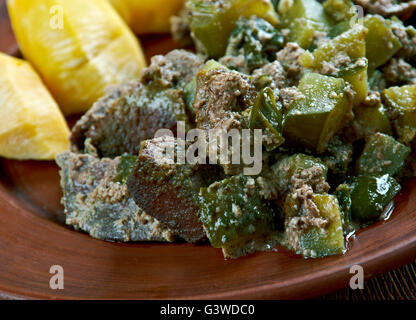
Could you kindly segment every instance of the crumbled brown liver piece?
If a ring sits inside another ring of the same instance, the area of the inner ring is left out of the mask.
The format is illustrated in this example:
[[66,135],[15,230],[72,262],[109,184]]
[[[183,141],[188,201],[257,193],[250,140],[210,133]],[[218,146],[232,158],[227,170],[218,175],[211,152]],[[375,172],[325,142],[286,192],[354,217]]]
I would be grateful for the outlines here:
[[256,90],[246,77],[239,73],[234,71],[225,70],[220,68],[207,72],[201,72],[197,74],[197,90],[194,105],[197,127],[201,129],[213,129],[220,128],[228,131],[229,129],[241,127],[240,117],[240,113],[254,98],[256,94]]
[[388,87],[392,86],[396,86],[408,84],[416,84],[416,68],[412,67],[412,65],[408,63],[402,58],[392,58],[383,68],[382,70],[387,83]]
[[416,8],[416,1],[407,1],[409,2],[402,1],[398,3],[394,0],[376,0],[378,1],[370,0],[353,0],[355,4],[363,7],[368,13],[377,14],[381,15],[385,17],[389,17],[394,15],[399,16],[404,19],[410,18]]
[[120,157],[113,159],[104,158],[98,159],[86,154],[76,154],[68,152],[58,155],[56,160],[61,169],[60,174],[63,193],[62,202],[65,208],[66,220],[67,224],[88,233],[94,238],[124,242],[131,241],[174,241],[173,233],[158,221],[145,213],[142,209],[137,206],[127,190],[127,186],[114,181],[117,175],[117,169],[120,162]]
[[128,190],[132,194],[136,204],[165,226],[184,239],[189,242],[196,242],[206,237],[198,214],[199,207],[197,202],[197,198],[200,188],[205,185],[204,179],[201,175],[201,167],[197,165],[185,164],[176,164],[175,160],[165,155],[165,150],[172,148],[176,149],[178,143],[175,138],[167,136],[145,141],[142,146],[136,165],[127,181]]
[[252,75],[254,83],[262,77],[266,75],[270,77],[270,83],[267,85],[272,89],[280,89],[286,87],[288,84],[287,77],[287,73],[282,66],[280,62],[276,60],[274,62],[267,64],[261,68],[254,70]]
[[291,81],[291,85],[297,85],[297,83],[302,76],[304,71],[303,67],[298,60],[301,55],[306,51],[301,48],[298,44],[293,42],[288,42],[285,47],[276,54],[277,59],[281,64],[287,73],[289,78]]
[[156,83],[162,88],[183,88],[188,82],[192,80],[198,70],[202,66],[203,61],[200,57],[185,50],[174,50],[166,55],[157,55],[152,57],[150,66],[142,70],[142,83],[145,84]]

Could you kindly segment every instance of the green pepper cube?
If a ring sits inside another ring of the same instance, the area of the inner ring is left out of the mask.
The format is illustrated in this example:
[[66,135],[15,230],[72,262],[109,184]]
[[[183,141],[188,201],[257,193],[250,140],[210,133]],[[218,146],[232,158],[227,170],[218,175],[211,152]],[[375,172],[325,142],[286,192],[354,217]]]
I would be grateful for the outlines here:
[[244,252],[247,245],[257,240],[263,240],[271,236],[275,229],[275,214],[273,210],[266,201],[264,201],[259,193],[253,178],[242,175],[237,175],[212,184],[207,188],[201,188],[199,196],[200,201],[200,218],[209,239],[213,247],[222,248],[224,253],[229,252],[236,252],[235,249],[238,248]]
[[190,13],[189,16],[190,28],[195,41],[198,48],[210,57],[217,58],[222,57],[225,53],[229,37],[235,26],[237,21],[240,17],[244,17],[248,18],[253,15],[264,19],[273,25],[277,25],[278,21],[278,17],[270,0],[187,0],[186,6]]
[[319,153],[325,152],[327,143],[344,124],[346,115],[351,108],[350,103],[344,91],[345,83],[343,79],[320,75],[315,73],[308,73],[300,80],[299,89],[304,97],[296,100],[291,104],[290,109],[285,118],[283,132],[285,138],[289,145],[298,146],[314,149]]
[[416,141],[416,85],[406,85],[399,87],[392,87],[383,91],[383,99],[387,106],[397,113],[397,119],[395,119],[394,124],[396,130],[400,141],[406,144],[410,144]]
[[130,154],[124,153],[121,157],[120,162],[117,168],[117,174],[113,181],[120,184],[125,184],[132,171],[134,167],[138,157]]
[[393,33],[390,27],[384,18],[378,15],[369,15],[364,18],[364,26],[368,29],[368,33],[366,37],[366,56],[369,62],[369,72],[373,71],[378,67],[383,65],[399,51],[402,46],[400,41]]
[[336,196],[325,194],[315,194],[312,199],[319,211],[321,217],[328,221],[328,225],[324,228],[320,228],[313,226],[309,227],[306,231],[301,234],[300,242],[300,246],[302,249],[303,255],[309,257],[322,257],[330,255],[342,254],[345,250],[344,236],[342,224],[342,215]]
[[318,1],[312,0],[295,0],[293,1],[281,1],[282,4],[279,4],[279,8],[285,8],[282,16],[285,16],[284,25],[290,30],[289,41],[298,43],[302,48],[307,49],[312,45],[315,38],[315,34],[318,32],[328,32],[331,24],[330,18],[326,14],[322,6]]
[[400,172],[404,165],[406,160],[410,153],[410,148],[400,143],[390,136],[380,133],[376,133],[368,140],[362,153],[358,161],[358,173],[366,175],[381,175],[388,174],[392,176]]
[[366,51],[365,41],[367,30],[358,24],[357,26],[343,33],[337,37],[329,41],[311,53],[306,51],[299,59],[304,67],[318,70],[322,68],[323,64],[330,62],[334,63],[337,58],[340,54],[348,56],[352,61],[360,58],[365,57]]
[[271,151],[283,144],[285,140],[282,135],[282,129],[283,113],[282,108],[277,106],[274,95],[273,90],[269,88],[264,88],[259,94],[250,113],[249,120],[249,125],[251,129],[263,129],[263,143],[266,147],[267,151]]
[[359,58],[353,63],[347,67],[340,70],[335,76],[342,78],[351,85],[351,87],[355,93],[353,102],[355,106],[361,104],[366,98],[368,94],[368,78],[367,74],[368,66],[368,62],[366,58]]
[[316,167],[321,169],[322,173],[323,180],[326,180],[327,176],[328,170],[327,166],[318,158],[311,156],[303,154],[297,154],[285,157],[278,162],[272,166],[272,170],[275,182],[278,189],[280,193],[285,194],[290,190],[291,186],[291,179],[294,175],[299,174],[304,170]]
[[385,109],[383,105],[377,106],[362,106],[355,108],[354,112],[355,114],[355,124],[354,128],[358,139],[369,137],[373,135],[378,132],[383,133],[388,135],[392,135],[392,130],[390,122]]
[[331,18],[337,22],[340,22],[344,21],[349,20],[353,17],[354,13],[353,9],[352,11],[353,3],[349,0],[327,0],[323,3],[323,7],[325,11]]
[[356,221],[361,223],[370,221],[378,218],[385,208],[394,198],[401,189],[400,184],[392,177],[387,174],[380,177],[364,175],[353,179],[352,187],[351,200],[352,200],[351,209],[352,218]]

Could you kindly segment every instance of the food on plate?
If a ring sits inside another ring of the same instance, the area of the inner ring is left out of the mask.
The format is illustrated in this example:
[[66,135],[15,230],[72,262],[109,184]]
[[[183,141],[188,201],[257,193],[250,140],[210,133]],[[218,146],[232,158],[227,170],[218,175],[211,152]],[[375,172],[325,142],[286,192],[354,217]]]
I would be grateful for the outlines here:
[[146,64],[139,42],[109,3],[101,0],[34,0],[30,1],[22,0],[8,0],[7,4],[14,32],[24,57],[30,62],[40,74],[46,85],[58,103],[65,115],[86,112],[96,100],[105,94],[108,87],[120,84],[138,77],[141,70]]
[[29,159],[36,160],[53,160],[56,155],[66,150],[69,146],[68,139],[70,132],[67,124],[58,106],[31,65],[25,61],[0,53],[0,67],[2,71],[0,75],[0,156],[13,159],[25,160]]
[[167,33],[170,29],[170,23],[169,18],[180,11],[184,4],[185,0],[108,0],[113,6],[134,32],[140,35],[142,34],[155,33]]
[[416,175],[416,40],[416,29],[391,14],[393,7],[386,1],[383,8],[369,5],[363,20],[355,20],[353,4],[360,1],[338,0],[249,1],[231,0],[188,0],[181,14],[172,19],[175,38],[194,42],[196,53],[176,49],[164,56],[155,56],[137,79],[118,86],[98,101],[72,129],[70,150],[56,157],[61,173],[67,223],[100,239],[124,241],[170,241],[181,239],[191,243],[206,242],[221,250],[226,258],[235,258],[252,252],[270,250],[280,244],[308,259],[343,254],[348,248],[348,235],[387,217],[405,180]]

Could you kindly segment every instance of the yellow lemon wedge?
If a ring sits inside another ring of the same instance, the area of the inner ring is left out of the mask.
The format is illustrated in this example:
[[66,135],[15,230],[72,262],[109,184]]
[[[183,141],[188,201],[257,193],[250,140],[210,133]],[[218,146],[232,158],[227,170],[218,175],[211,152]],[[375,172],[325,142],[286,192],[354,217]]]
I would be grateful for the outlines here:
[[170,25],[169,18],[179,12],[182,7],[184,6],[185,0],[109,0],[114,7],[136,34],[159,33],[165,33],[170,31]]
[[53,160],[55,156],[69,148],[69,128],[57,104],[52,97],[33,68],[28,62],[0,53],[0,156],[13,159],[24,160],[28,159],[39,160]]
[[24,57],[32,64],[42,77],[46,85],[65,114],[81,113],[87,111],[97,99],[104,95],[109,86],[120,84],[139,77],[141,69],[146,65],[145,58],[138,40],[114,9],[106,0],[8,0],[7,4],[14,32]]

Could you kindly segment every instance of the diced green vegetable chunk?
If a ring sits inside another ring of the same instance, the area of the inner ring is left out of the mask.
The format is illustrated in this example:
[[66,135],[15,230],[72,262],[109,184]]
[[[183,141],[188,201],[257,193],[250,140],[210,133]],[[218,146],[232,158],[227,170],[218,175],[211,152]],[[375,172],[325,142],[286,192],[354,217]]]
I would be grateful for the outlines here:
[[339,22],[351,19],[353,17],[354,13],[351,9],[353,5],[353,3],[349,0],[327,0],[323,3],[323,7],[325,11],[331,18],[337,22]]
[[355,114],[355,124],[354,128],[358,139],[369,137],[378,132],[387,134],[392,136],[392,130],[390,122],[387,116],[386,111],[383,105],[378,106],[362,106],[355,108],[354,112]]
[[[286,6],[284,16],[285,20],[283,22],[286,27],[290,30],[289,41],[295,42],[305,49],[309,48],[313,43],[317,32],[328,32],[330,29],[331,22],[329,18],[326,14],[322,6],[318,1],[312,0],[294,0],[291,6],[289,2]],[[283,3],[281,7],[285,6]]]
[[207,188],[201,188],[199,197],[200,201],[200,218],[209,239],[212,245],[217,248],[223,248],[244,246],[251,241],[260,238],[266,238],[272,234],[275,229],[275,215],[273,209],[261,197],[256,187],[254,179],[243,175],[239,175],[214,183]]
[[388,174],[393,176],[401,171],[410,152],[410,148],[398,142],[391,136],[380,133],[376,133],[370,138],[366,144],[362,154],[358,161],[358,174],[375,175],[381,175]]
[[368,29],[368,33],[366,37],[366,54],[369,64],[369,72],[371,72],[388,61],[402,46],[400,41],[393,33],[390,26],[386,22],[384,18],[378,15],[367,15],[364,19],[364,26]]
[[[253,17],[249,19],[241,18],[237,21],[236,27],[231,34],[226,51],[226,55],[233,56],[244,56],[246,68],[251,71],[264,65],[267,63],[275,60],[276,52],[280,50],[284,45],[284,37],[277,29],[265,20],[257,17]],[[234,69],[238,69],[238,67],[229,65],[230,68]]]
[[264,135],[263,143],[268,151],[271,151],[283,144],[285,140],[282,135],[283,110],[276,104],[275,97],[272,89],[268,88],[264,88],[259,94],[250,113],[249,123],[250,129],[263,129],[263,137]]
[[308,148],[314,149],[319,153],[324,152],[328,142],[343,125],[345,117],[351,107],[347,97],[344,91],[345,84],[343,79],[335,78],[312,73],[308,73],[300,80],[299,90],[305,97],[296,100],[291,104],[290,109],[285,118],[284,124],[283,135],[289,144],[298,147],[302,146]]
[[305,52],[299,59],[303,66],[314,70],[318,70],[322,69],[323,65],[330,63],[336,66],[339,64],[337,61],[341,55],[346,56],[351,60],[355,60],[364,57],[366,53],[365,39],[367,32],[367,30],[361,26],[357,25],[328,42],[312,52]]
[[351,85],[352,90],[355,92],[353,104],[357,105],[363,102],[366,98],[368,94],[368,79],[367,75],[368,63],[366,58],[359,58],[353,63],[347,67],[340,70],[335,76],[342,78]]
[[371,176],[365,175],[357,177],[353,180],[352,186],[353,190],[351,194],[352,203],[351,207],[351,211],[353,219],[358,222],[367,222],[376,219],[384,210],[388,203],[390,203],[401,189],[401,187],[396,180],[387,174],[380,177]]
[[283,194],[287,193],[290,189],[292,184],[291,179],[294,175],[299,174],[305,169],[309,169],[313,167],[317,167],[321,169],[324,180],[326,180],[328,169],[324,163],[318,158],[311,156],[303,154],[297,154],[285,157],[271,167],[275,177],[274,181],[277,185],[279,192]]
[[329,169],[329,179],[331,182],[335,181],[339,183],[345,180],[349,173],[349,168],[352,161],[353,152],[353,148],[352,144],[343,142],[337,135],[327,144],[327,151],[321,157],[322,160]]
[[327,219],[329,224],[323,229],[313,226],[311,227],[301,235],[300,244],[301,247],[305,256],[318,257],[322,257],[330,255],[342,254],[345,250],[344,238],[341,215],[342,215],[337,198],[334,196],[326,194],[317,194],[313,196],[313,201],[319,210],[320,216],[325,219]]
[[397,115],[397,119],[395,119],[394,124],[396,130],[400,141],[406,144],[410,144],[416,142],[416,85],[407,85],[400,87],[392,87],[383,91],[383,99],[387,106],[391,108]]
[[195,41],[199,50],[206,53],[209,57],[218,58],[223,56],[226,50],[229,37],[235,26],[238,19],[242,16],[247,18],[254,15],[264,19],[274,25],[278,24],[278,17],[273,7],[273,4],[268,0],[187,0],[186,6],[190,12],[189,18],[191,31]]

